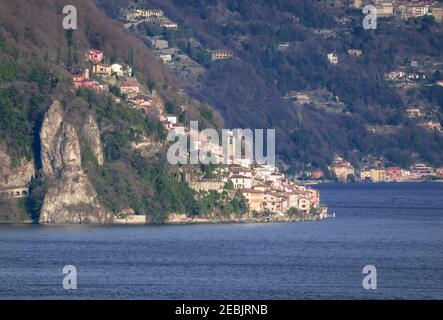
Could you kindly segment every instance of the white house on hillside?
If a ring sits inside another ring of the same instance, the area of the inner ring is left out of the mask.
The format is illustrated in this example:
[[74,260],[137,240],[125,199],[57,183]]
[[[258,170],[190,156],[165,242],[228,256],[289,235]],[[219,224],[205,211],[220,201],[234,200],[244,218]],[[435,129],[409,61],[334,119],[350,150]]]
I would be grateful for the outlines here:
[[119,64],[113,64],[111,67],[112,73],[116,74],[118,76],[123,76],[124,74],[123,70],[123,66]]

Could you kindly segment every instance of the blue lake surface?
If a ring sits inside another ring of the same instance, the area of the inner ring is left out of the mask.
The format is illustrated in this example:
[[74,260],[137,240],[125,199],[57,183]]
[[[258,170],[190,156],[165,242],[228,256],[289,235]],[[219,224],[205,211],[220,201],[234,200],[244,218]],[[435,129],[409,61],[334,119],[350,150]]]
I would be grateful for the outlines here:
[[[160,226],[70,226],[0,225],[0,298],[7,299],[277,299],[443,299],[443,184],[438,183],[376,184],[320,185],[322,200],[338,217],[319,222],[279,224],[239,224]],[[63,277],[62,269],[66,265],[75,265],[78,273],[78,290],[65,290],[62,285]],[[364,265],[374,265],[377,269],[377,290],[365,290],[362,286]]]

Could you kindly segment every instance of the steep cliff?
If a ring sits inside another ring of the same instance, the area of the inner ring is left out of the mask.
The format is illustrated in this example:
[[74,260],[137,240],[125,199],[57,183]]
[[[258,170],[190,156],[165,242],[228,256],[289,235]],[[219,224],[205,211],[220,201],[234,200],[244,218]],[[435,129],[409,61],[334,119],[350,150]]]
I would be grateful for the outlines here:
[[[198,120],[201,128],[222,127],[222,118],[207,105],[191,99],[184,94],[181,84],[168,67],[161,62],[142,40],[135,37],[120,24],[112,21],[102,12],[95,7],[94,1],[74,0],[70,3],[78,9],[78,30],[66,32],[62,27],[64,0],[1,0],[0,5],[0,138],[15,166],[20,163],[16,159],[38,159],[36,179],[32,181],[29,197],[25,197],[25,191],[13,190],[21,196],[15,200],[0,201],[0,221],[18,221],[15,212],[22,211],[29,218],[46,223],[74,223],[81,222],[102,223],[110,220],[107,209],[115,215],[130,207],[136,215],[147,215],[151,222],[164,222],[170,212],[191,212],[195,206],[192,190],[172,174],[177,169],[166,162],[165,151],[166,132],[156,113],[144,113],[131,107],[124,99],[119,103],[104,92],[72,89],[72,76],[87,66],[83,58],[90,48],[105,52],[105,64],[113,61],[131,66],[145,93],[152,91],[152,107],[163,113],[174,114],[187,123],[191,120]],[[0,160],[1,176],[7,177],[10,186],[18,175]],[[21,205],[12,215],[10,205]],[[47,112],[47,106],[56,100],[53,105]],[[102,81],[91,73],[91,78]]]
[[[75,128],[64,120],[62,105],[56,100],[45,115],[40,134],[42,171],[44,181],[48,186],[41,211],[39,222],[51,224],[80,223],[106,223],[110,221],[110,214],[100,204],[95,190],[81,166],[81,153],[79,139]],[[88,133],[88,136],[94,137],[99,131]],[[90,149],[94,149],[101,143],[99,139],[93,141],[98,144]],[[87,124],[96,123],[93,119],[87,119]],[[84,128],[89,126],[85,124]]]
[[28,186],[31,179],[35,174],[35,168],[34,161],[30,161],[25,159],[24,158],[20,160],[18,165],[14,166],[5,146],[2,144],[0,144],[0,189],[9,189],[11,188]]

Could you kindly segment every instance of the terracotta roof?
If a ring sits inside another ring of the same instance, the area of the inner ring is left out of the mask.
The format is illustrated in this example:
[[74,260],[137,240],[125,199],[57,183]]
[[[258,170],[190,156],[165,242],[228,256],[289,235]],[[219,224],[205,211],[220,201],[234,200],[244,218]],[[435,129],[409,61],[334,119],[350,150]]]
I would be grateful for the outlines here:
[[136,82],[132,81],[129,81],[121,83],[120,87],[121,86],[138,86],[140,85]]

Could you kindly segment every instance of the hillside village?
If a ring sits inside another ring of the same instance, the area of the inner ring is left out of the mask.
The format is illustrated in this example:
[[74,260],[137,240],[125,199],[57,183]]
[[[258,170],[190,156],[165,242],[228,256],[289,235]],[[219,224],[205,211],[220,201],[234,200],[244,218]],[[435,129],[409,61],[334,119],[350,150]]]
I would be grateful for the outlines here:
[[[221,70],[210,67],[221,60],[230,60],[236,57],[235,49],[215,48],[204,44],[196,38],[189,35],[189,27],[179,24],[171,19],[160,8],[149,9],[138,7],[130,7],[121,11],[119,18],[124,24],[126,28],[144,40],[146,44],[155,51],[158,59],[176,71],[188,88],[199,86],[198,81],[208,73],[208,69]],[[398,93],[404,104],[398,117],[402,123],[396,124],[365,124],[368,134],[375,138],[379,135],[397,135],[405,127],[404,122],[425,130],[430,134],[442,135],[441,117],[438,104],[416,93],[411,95],[411,91],[418,92],[443,86],[443,77],[437,70],[443,70],[443,61],[434,56],[419,54],[406,54],[399,52],[393,56],[395,68],[383,71],[379,76],[386,86],[390,87]],[[321,2],[319,6],[345,8],[349,16],[332,17],[339,24],[333,28],[309,28],[299,26],[305,32],[313,31],[313,35],[320,42],[341,38],[348,39],[355,27],[355,22],[364,16],[361,11],[364,6],[370,4],[375,6],[380,28],[399,27],[412,19],[431,18],[441,24],[443,20],[443,4],[437,1],[385,0],[366,1],[362,0],[330,0]],[[346,98],[323,86],[309,86],[304,90],[290,90],[282,92],[282,97],[295,107],[299,127],[304,124],[303,115],[304,110],[311,110],[346,116],[351,116],[355,111]],[[331,72],[340,71],[355,63],[362,64],[368,57],[370,53],[359,46],[348,46],[342,51],[327,51],[322,58],[332,67]],[[283,54],[289,54],[304,46],[302,41],[275,42],[275,50]],[[235,35],[231,47],[242,47],[244,39]],[[300,17],[293,16],[294,21],[299,25]],[[324,172],[327,168],[324,164],[321,168]],[[421,110],[414,113],[415,108]],[[229,18],[224,22],[229,24]]]
[[[186,183],[197,193],[196,197],[202,197],[211,192],[221,193],[227,191],[233,197],[237,194],[243,196],[247,201],[249,209],[247,215],[241,218],[242,220],[281,221],[323,219],[328,217],[327,207],[321,206],[319,192],[314,189],[302,186],[288,179],[274,165],[255,165],[253,159],[242,158],[238,159],[231,157],[227,165],[217,165],[213,172],[213,177],[209,181],[202,176],[197,176],[190,174],[186,176]],[[163,101],[155,101],[155,92],[151,92],[142,86],[133,75],[132,67],[123,63],[105,64],[106,58],[105,52],[95,49],[90,49],[86,55],[87,66],[80,74],[72,74],[73,88],[76,90],[80,89],[93,90],[110,95],[118,103],[127,103],[134,108],[145,113],[154,112],[159,118],[166,132],[174,130],[188,136],[194,135],[191,147],[200,150],[205,149],[210,150],[221,160],[223,156],[223,150],[222,146],[212,143],[203,133],[190,131],[175,115],[166,114]],[[124,223],[141,223],[140,219],[131,218],[131,210],[119,215],[119,219],[114,220]],[[229,142],[230,154],[234,154],[235,146],[232,137]],[[133,148],[137,149],[145,145],[143,143]],[[233,137],[233,132],[229,131],[230,136]]]
[[[118,101],[122,98],[133,107],[147,112],[154,111],[159,117],[167,131],[178,129],[189,135],[188,131],[178,120],[176,116],[165,114],[163,104],[154,102],[153,93],[143,89],[133,76],[131,67],[121,64],[103,65],[104,53],[91,49],[88,60],[92,63],[91,70],[86,69],[83,75],[73,78],[76,88],[89,88],[119,93],[113,97]],[[335,160],[328,168],[333,178],[339,181],[412,181],[442,178],[442,168],[434,168],[418,162],[407,169],[398,167],[385,167],[383,160],[369,162],[361,168],[356,169],[347,161],[337,156]],[[335,6],[349,5],[359,9],[368,4],[375,5],[378,17],[396,23],[409,19],[428,15],[434,17],[437,22],[443,22],[443,4],[431,1],[329,1],[328,5]],[[443,66],[442,61],[432,61],[425,57],[407,57],[399,69],[384,73],[385,80],[400,89],[405,90],[419,86],[443,86],[443,80],[438,80],[432,73]],[[346,106],[338,97],[327,91],[318,89],[313,91],[287,93],[284,98],[298,105],[324,109],[329,112],[346,112]],[[157,24],[162,29],[178,30],[179,25],[166,16],[161,9],[149,9],[129,8],[121,11],[120,17],[125,23],[124,27],[132,31],[141,23]],[[175,70],[185,61],[190,61],[186,67],[190,68],[195,67],[192,63],[193,60],[178,48],[170,48],[168,41],[161,36],[153,36],[146,39],[149,46],[156,52],[158,59]],[[434,112],[435,107],[431,105],[411,105],[404,109],[405,116],[422,128],[441,134],[442,127]],[[209,52],[211,62],[232,58],[234,54],[231,50],[217,49]],[[301,172],[297,176],[319,181],[325,179],[325,172],[319,169]],[[245,196],[250,199],[252,194],[257,194],[253,187],[255,182],[261,183],[262,177],[249,177],[251,181],[246,179],[246,190],[254,190],[253,193],[244,192]],[[365,51],[355,48],[347,49],[348,58],[363,59]],[[336,52],[329,52],[326,57],[331,65],[340,65],[342,58]],[[374,134],[388,130],[399,130],[394,127],[368,126],[368,130]],[[319,30],[319,34],[326,36],[333,34],[333,30]],[[279,45],[279,50],[286,50],[291,44],[283,43]],[[215,153],[221,154],[220,146],[210,146]],[[224,177],[220,182],[235,182]],[[98,80],[89,80],[91,72]],[[193,181],[193,186],[199,190],[195,183],[201,183]],[[288,207],[282,203],[281,208]],[[202,139],[199,144],[206,142]],[[277,190],[265,190],[271,192]]]
[[[194,198],[204,203],[213,198],[218,205],[223,207],[226,201],[246,202],[247,208],[239,208],[237,216],[226,219],[242,221],[291,221],[324,219],[331,216],[321,202],[319,193],[304,182],[338,181],[343,182],[396,182],[438,180],[443,178],[443,169],[418,161],[407,167],[394,166],[383,157],[365,154],[359,163],[343,154],[335,153],[335,159],[326,167],[308,165],[289,176],[281,172],[276,166],[256,164],[253,159],[230,159],[228,164],[211,167],[209,173],[204,174],[202,168],[187,165],[180,167],[178,176],[195,192]],[[72,90],[91,90],[102,93],[113,100],[117,106],[129,106],[144,115],[158,117],[165,132],[178,131],[194,142],[190,147],[197,149],[207,148],[220,159],[224,156],[222,146],[211,142],[204,134],[187,129],[184,113],[188,107],[184,101],[177,104],[178,112],[172,112],[150,81],[141,84],[132,65],[110,58],[110,54],[102,50],[91,48],[86,53],[80,70],[66,68],[71,72]],[[237,50],[204,46],[195,39],[189,37],[189,51],[185,47],[171,46],[167,36],[169,31],[181,31],[181,25],[169,18],[161,9],[142,9],[134,7],[122,10],[120,16],[125,28],[139,36],[153,50],[160,61],[177,71],[198,76],[208,65],[223,66],[223,60],[238,61]],[[443,62],[431,56],[396,56],[396,68],[382,73],[381,79],[400,92],[405,100],[405,107],[402,111],[407,122],[438,136],[443,134],[438,107],[434,102],[408,97],[408,90],[416,88],[443,88],[443,76],[434,70],[443,69]],[[442,23],[441,3],[425,1],[325,1],[325,5],[345,5],[360,9],[366,4],[373,2],[381,19],[387,23],[397,24],[411,18],[432,16],[437,22]],[[350,114],[350,106],[342,101],[341,97],[324,88],[308,87],[302,90],[291,90],[282,95],[283,100],[288,101],[298,108],[315,109],[336,114]],[[364,60],[368,52],[356,47],[350,47],[342,52],[330,51],[320,57],[333,72],[344,64]],[[149,136],[144,136],[137,142],[131,141],[132,151],[139,151],[142,157],[161,148],[160,142],[155,143]],[[0,190],[3,198],[27,198],[31,192],[28,186],[14,186]],[[124,223],[145,223],[145,218],[136,219],[134,210],[127,208],[118,213],[115,220]],[[367,130],[374,135],[384,132],[397,132],[402,125],[368,125]],[[209,213],[199,219],[174,213],[171,222],[207,221],[216,218]],[[345,20],[342,30],[317,29],[313,34],[326,39],[337,36],[338,32],[348,32]],[[277,52],[284,52],[298,45],[295,40],[276,44]],[[160,32],[137,33],[138,28],[159,28]],[[304,125],[301,116],[297,125]],[[183,89],[177,95],[186,96]]]
[[[164,35],[165,32],[178,32],[180,28],[177,22],[172,21],[161,9],[145,9],[134,7],[130,7],[127,9],[122,9],[120,13],[120,19],[123,23],[125,28],[141,37],[149,47],[153,49],[157,56],[162,62],[183,75],[189,74],[192,76],[198,76],[202,71],[198,61],[194,61],[196,57],[191,57],[180,48],[171,45]],[[216,48],[215,50],[207,49],[198,53],[201,59],[206,59],[208,63],[223,60],[228,60],[234,57],[233,51],[225,48]],[[160,28],[152,30],[153,35],[142,35],[145,31],[146,26],[150,27],[154,26]]]
[[254,165],[248,166],[233,163],[229,165],[221,166],[217,167],[214,171],[212,179],[208,180],[202,179],[195,181],[191,177],[189,184],[191,188],[200,193],[215,192],[222,192],[227,189],[240,194],[247,200],[249,208],[249,213],[248,218],[257,218],[263,214],[266,220],[277,221],[323,219],[329,217],[327,208],[322,205],[320,201],[320,196],[317,190],[297,184],[294,180],[289,179],[274,166],[270,165]]
[[86,53],[86,61],[89,65],[79,73],[72,75],[73,87],[75,90],[80,89],[89,89],[106,93],[112,96],[116,103],[126,102],[135,109],[141,110],[145,113],[156,115],[162,123],[165,129],[172,129],[177,123],[177,116],[164,114],[164,103],[160,97],[156,94],[155,90],[151,90],[142,86],[134,75],[132,66],[117,63],[111,64],[105,63],[105,53],[99,50],[91,49]]

